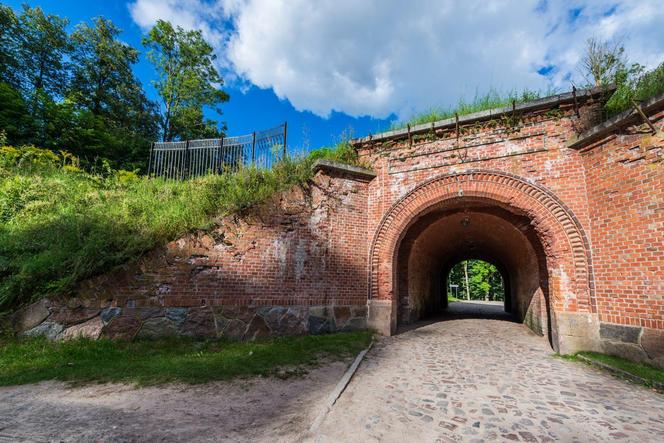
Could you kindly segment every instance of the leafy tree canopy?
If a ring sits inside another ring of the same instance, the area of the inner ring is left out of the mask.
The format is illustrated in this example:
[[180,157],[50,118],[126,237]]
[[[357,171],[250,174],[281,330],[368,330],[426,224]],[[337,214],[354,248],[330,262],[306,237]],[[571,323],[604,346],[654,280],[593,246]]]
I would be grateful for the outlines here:
[[[449,275],[448,282],[448,290],[450,296],[471,300],[500,301],[504,301],[504,284],[501,275],[496,266],[490,263],[480,260],[471,259],[456,264],[452,269]],[[457,290],[452,290],[449,285],[458,285]]]
[[158,79],[153,82],[162,100],[161,132],[164,140],[168,141],[178,138],[191,138],[208,135],[217,122],[203,120],[203,107],[208,106],[221,113],[218,106],[230,98],[221,88],[223,80],[214,66],[215,55],[211,46],[203,38],[200,30],[188,31],[178,26],[174,28],[170,23],[160,20],[143,40],[143,44],[148,48],[147,56],[157,69]]
[[42,90],[49,94],[58,96],[63,94],[67,84],[67,66],[64,56],[70,52],[69,36],[65,30],[70,20],[53,15],[46,15],[40,7],[32,8],[24,4],[22,13],[19,15],[14,37],[18,61],[18,73],[24,92],[37,91]]

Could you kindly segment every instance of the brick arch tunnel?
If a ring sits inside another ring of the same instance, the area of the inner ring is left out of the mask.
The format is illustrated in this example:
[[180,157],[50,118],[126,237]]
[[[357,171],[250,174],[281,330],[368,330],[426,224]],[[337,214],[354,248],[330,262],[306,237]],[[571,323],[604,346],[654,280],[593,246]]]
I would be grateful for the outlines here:
[[579,342],[576,325],[591,324],[582,334],[593,334],[590,316],[596,311],[593,288],[592,266],[587,237],[576,217],[555,194],[541,185],[517,176],[498,171],[470,170],[463,172],[436,176],[422,182],[394,203],[384,215],[375,232],[370,251],[368,325],[381,333],[389,335],[396,332],[398,324],[408,323],[444,308],[443,276],[448,268],[464,258],[483,258],[498,265],[506,276],[510,299],[509,310],[533,330],[548,337],[554,350],[568,352]]
[[416,220],[405,232],[398,248],[396,267],[397,280],[396,295],[398,302],[397,323],[405,324],[440,314],[447,308],[446,280],[451,268],[458,262],[468,259],[480,259],[496,265],[505,283],[505,310],[512,313],[539,335],[550,335],[549,326],[548,279],[546,254],[533,225],[528,217],[506,209],[488,199],[476,198],[456,199],[443,207],[437,208]]

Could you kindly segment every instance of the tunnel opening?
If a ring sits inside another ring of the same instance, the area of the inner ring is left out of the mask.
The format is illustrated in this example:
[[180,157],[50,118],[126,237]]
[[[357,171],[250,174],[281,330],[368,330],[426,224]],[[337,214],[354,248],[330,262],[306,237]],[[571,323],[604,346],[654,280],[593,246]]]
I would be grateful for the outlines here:
[[[510,314],[511,318],[523,323],[536,333],[551,339],[549,296],[549,287],[546,254],[529,216],[487,199],[475,198],[462,198],[456,202],[435,208],[416,218],[403,235],[397,251],[396,272],[397,324],[410,325],[422,320],[441,318],[453,311],[448,297],[456,266],[472,263],[485,263],[493,267],[494,278],[498,278],[502,284],[499,310]],[[477,309],[477,317],[486,317],[487,309]],[[464,314],[473,315],[472,306],[464,306]],[[480,298],[495,298],[495,294],[486,293]],[[472,302],[472,290],[470,304],[481,305],[485,300]]]
[[508,313],[510,309],[508,301],[505,296],[505,271],[500,266],[481,259],[466,259],[458,262],[452,266],[448,273],[442,273],[445,279],[443,283],[446,293],[447,311],[450,311],[450,303],[465,303],[466,307],[462,310],[472,312],[472,307],[477,306],[479,311],[485,305],[492,311],[499,307]]

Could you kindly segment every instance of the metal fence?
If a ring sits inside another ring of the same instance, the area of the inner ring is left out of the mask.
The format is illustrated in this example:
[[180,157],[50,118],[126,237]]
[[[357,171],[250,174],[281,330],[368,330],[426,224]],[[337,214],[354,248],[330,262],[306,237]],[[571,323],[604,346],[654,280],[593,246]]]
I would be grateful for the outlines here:
[[277,127],[245,135],[215,139],[208,139],[167,142],[155,142],[151,148],[148,171],[149,175],[179,180],[210,174],[219,174],[225,172],[234,172],[242,167],[251,165],[261,168],[270,169],[272,165],[286,156],[287,128],[287,122]]

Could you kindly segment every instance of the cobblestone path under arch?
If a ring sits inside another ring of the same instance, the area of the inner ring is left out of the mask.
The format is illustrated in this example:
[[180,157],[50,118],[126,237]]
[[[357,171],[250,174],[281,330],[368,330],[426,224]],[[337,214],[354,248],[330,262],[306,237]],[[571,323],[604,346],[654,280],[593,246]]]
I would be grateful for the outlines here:
[[368,354],[349,385],[317,432],[315,441],[448,442],[466,441],[585,442],[628,441],[644,443],[664,440],[664,396],[646,388],[626,382],[585,365],[557,358],[545,339],[534,334],[521,324],[495,319],[470,319],[458,318],[417,327],[398,335],[380,339]]

